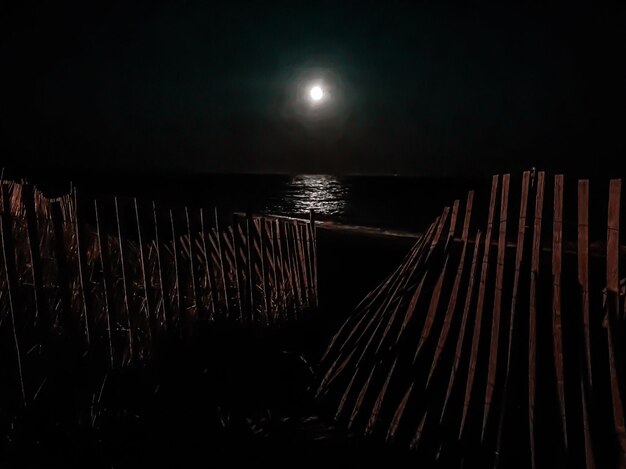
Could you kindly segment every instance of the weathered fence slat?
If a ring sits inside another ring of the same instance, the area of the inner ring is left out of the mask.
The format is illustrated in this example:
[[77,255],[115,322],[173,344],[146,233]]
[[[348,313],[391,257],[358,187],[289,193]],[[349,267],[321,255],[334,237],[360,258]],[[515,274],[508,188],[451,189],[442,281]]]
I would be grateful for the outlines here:
[[586,359],[587,377],[590,387],[592,387],[593,381],[592,377],[591,354],[590,323],[589,286],[589,189],[589,180],[579,180],[578,185],[578,248],[577,252],[578,256],[578,279],[581,295],[585,355]]
[[444,323],[440,334],[426,383],[427,388],[439,361],[447,340],[455,310],[462,276],[464,268],[467,248],[470,222],[473,203],[474,192],[470,191],[467,198],[461,238],[463,244],[456,273],[447,308],[445,315]]
[[492,322],[490,348],[487,379],[485,394],[481,440],[483,440],[489,416],[494,390],[496,378],[496,369],[498,357],[498,350],[500,330],[500,321],[503,286],[507,225],[509,183],[510,177],[508,173],[502,176],[501,204],[500,205],[500,221],[498,239],[497,261]]
[[536,330],[537,298],[536,291],[539,272],[539,265],[541,250],[541,239],[542,215],[544,194],[545,172],[539,172],[537,182],[533,236],[532,259],[531,258],[529,313],[528,369],[529,373],[528,380],[529,389],[528,402],[529,427],[530,449],[531,467],[535,469],[535,448],[534,429],[536,378]]
[[123,242],[122,230],[119,213],[118,198],[114,196],[114,202],[117,230],[118,235],[119,255],[120,264],[121,268],[124,304],[128,333],[128,344],[129,362],[132,362],[134,357],[133,352],[133,342],[131,322],[130,317],[131,317],[131,313],[128,296],[128,289]]
[[619,318],[619,223],[620,211],[621,179],[611,179],[609,189],[609,199],[607,233],[606,268],[607,283],[606,320],[608,343],[611,394],[615,432],[621,452],[620,457],[622,461],[626,461],[626,428],[624,420],[624,408],[620,388],[616,349],[619,340],[616,336],[616,325]]
[[107,328],[107,333],[109,349],[111,369],[115,369],[112,335],[112,326],[110,316],[111,316],[109,302],[109,291],[107,279],[106,266],[104,258],[101,227],[100,226],[100,218],[97,200],[94,200],[94,209],[96,224],[96,231],[100,264],[102,273],[103,297]]
[[4,181],[0,180],[0,196],[2,199],[0,206],[4,212],[0,216],[0,234],[4,268],[5,272],[5,280],[7,288],[8,305],[15,350],[19,381],[22,400],[25,407],[27,406],[27,399],[23,373],[21,351],[16,327],[15,312],[16,307],[15,302],[16,295],[15,292],[15,283],[11,271],[14,266],[14,261],[13,252],[10,248],[7,238],[9,235],[8,224],[8,220],[11,215],[6,189],[6,185]]
[[561,285],[562,251],[563,211],[563,175],[556,175],[554,185],[554,205],[553,228],[552,263],[552,276],[553,284],[552,295],[553,355],[556,372],[557,382],[557,389],[559,400],[562,429],[564,446],[568,448],[567,426],[565,404],[565,385],[563,355],[562,332],[561,305]]
[[167,313],[165,295],[162,263],[161,244],[159,237],[159,230],[157,214],[156,203],[152,200],[152,208],[154,221],[155,237],[155,249],[159,279],[159,287],[161,311],[161,324],[167,329]]
[[460,330],[457,340],[453,365],[451,369],[443,405],[440,416],[440,424],[444,417],[460,363],[463,343],[465,338],[465,334],[467,330],[467,322],[469,314],[471,302],[473,296],[476,270],[478,261],[479,249],[481,245],[482,233],[478,230],[474,243],[474,249],[468,284],[467,292],[461,321]]
[[501,402],[496,444],[494,463],[494,467],[498,467],[500,459],[500,451],[502,443],[502,439],[506,407],[507,402],[510,391],[510,380],[515,326],[521,265],[523,259],[528,205],[530,178],[530,171],[524,171],[522,178],[522,184],[518,225],[514,276],[512,289],[510,313],[509,327],[507,341],[507,354],[506,361],[505,378],[503,386],[503,397]]
[[470,402],[477,363],[476,364],[480,337],[484,301],[489,263],[489,256],[497,194],[497,190],[499,182],[499,176],[495,175],[492,179],[492,185],[487,226],[485,237],[485,247],[483,253],[482,263],[475,317],[471,352],[469,366],[462,417],[458,435],[460,439],[464,429]]

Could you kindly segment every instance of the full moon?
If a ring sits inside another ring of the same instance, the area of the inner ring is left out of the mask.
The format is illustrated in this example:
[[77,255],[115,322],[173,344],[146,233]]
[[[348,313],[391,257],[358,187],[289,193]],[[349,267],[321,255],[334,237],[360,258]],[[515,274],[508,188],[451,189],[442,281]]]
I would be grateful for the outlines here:
[[321,100],[325,94],[320,86],[314,86],[310,89],[309,93],[310,97],[313,102],[317,102]]

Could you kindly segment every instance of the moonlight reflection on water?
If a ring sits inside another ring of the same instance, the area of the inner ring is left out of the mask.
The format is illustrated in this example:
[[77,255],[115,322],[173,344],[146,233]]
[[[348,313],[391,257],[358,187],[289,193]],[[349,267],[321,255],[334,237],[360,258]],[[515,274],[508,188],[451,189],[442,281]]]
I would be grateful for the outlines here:
[[272,202],[272,211],[278,209],[285,213],[298,214],[308,214],[311,209],[317,214],[325,216],[342,215],[346,210],[348,191],[348,187],[335,177],[328,175],[298,175],[291,179],[288,184],[281,200]]

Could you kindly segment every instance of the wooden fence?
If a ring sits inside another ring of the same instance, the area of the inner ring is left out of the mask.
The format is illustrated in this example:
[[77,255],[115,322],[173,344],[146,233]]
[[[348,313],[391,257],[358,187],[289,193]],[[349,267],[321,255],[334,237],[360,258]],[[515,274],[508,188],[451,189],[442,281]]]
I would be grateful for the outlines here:
[[[443,467],[626,467],[626,436],[623,405],[626,381],[624,346],[626,311],[623,275],[624,230],[620,231],[621,179],[595,185],[592,193],[587,179],[567,184],[563,176],[525,173],[512,185],[510,175],[493,176],[490,197],[477,201],[481,194],[469,193],[466,200],[445,208],[414,246],[402,264],[360,303],[331,341],[321,363],[317,396],[335,409],[337,419],[347,424],[352,430],[412,447],[421,463]],[[486,210],[482,217],[473,215],[483,206]]]
[[44,384],[46,354],[60,343],[68,344],[79,353],[100,357],[106,370],[142,363],[150,358],[156,341],[166,336],[184,338],[194,334],[198,324],[222,320],[268,326],[295,319],[317,304],[316,244],[314,225],[311,221],[259,216],[234,216],[225,221],[216,210],[190,209],[174,210],[133,199],[115,197],[97,200],[79,200],[74,189],[71,194],[49,199],[32,186],[8,181],[0,181],[0,374],[1,420],[15,396],[20,395],[15,406],[30,404]]

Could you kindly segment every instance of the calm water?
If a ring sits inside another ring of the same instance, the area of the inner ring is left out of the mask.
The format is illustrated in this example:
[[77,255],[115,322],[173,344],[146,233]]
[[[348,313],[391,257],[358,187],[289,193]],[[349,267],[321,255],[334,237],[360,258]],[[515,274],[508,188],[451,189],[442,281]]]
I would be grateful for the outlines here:
[[435,179],[383,176],[282,175],[153,175],[139,177],[133,174],[118,174],[106,176],[34,174],[30,179],[52,195],[67,192],[70,178],[75,183],[82,197],[96,197],[109,194],[129,195],[147,199],[153,199],[166,204],[184,204],[190,206],[216,206],[223,211],[248,211],[302,217],[308,217],[309,211],[314,210],[318,218],[352,224],[376,226],[395,229],[420,230],[456,198],[465,199],[468,189],[487,189],[479,191],[488,195],[489,180]]

